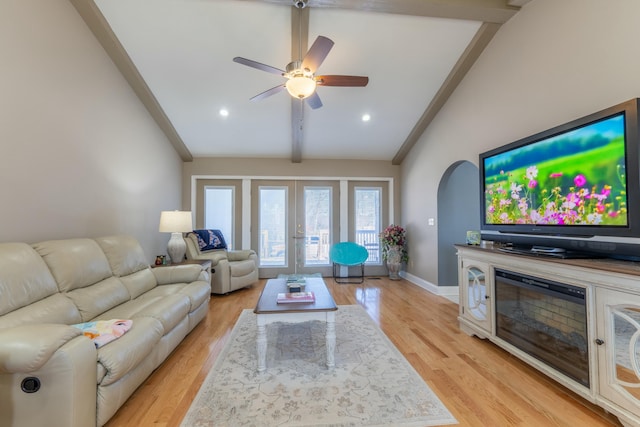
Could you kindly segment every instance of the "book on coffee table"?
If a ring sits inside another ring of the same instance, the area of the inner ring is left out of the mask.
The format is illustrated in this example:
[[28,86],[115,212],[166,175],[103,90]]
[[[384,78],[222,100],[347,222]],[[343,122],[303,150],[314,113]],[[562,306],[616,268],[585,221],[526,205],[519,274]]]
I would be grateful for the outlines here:
[[277,303],[310,303],[315,302],[315,296],[313,292],[291,292],[287,293],[278,293],[277,298]]

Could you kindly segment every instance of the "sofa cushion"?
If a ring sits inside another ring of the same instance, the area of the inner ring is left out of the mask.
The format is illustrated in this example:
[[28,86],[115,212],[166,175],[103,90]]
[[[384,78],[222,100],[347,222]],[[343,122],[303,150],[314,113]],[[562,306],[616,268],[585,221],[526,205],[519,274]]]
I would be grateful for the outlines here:
[[98,349],[98,384],[103,385],[112,384],[127,374],[145,359],[149,355],[160,340],[163,334],[163,327],[159,321],[150,317],[141,317],[133,320],[131,329],[121,337]]
[[191,312],[199,307],[204,302],[210,298],[211,289],[209,284],[201,281],[189,283],[182,283],[158,286],[144,296],[147,297],[155,297],[175,294],[179,294],[187,296],[190,303],[189,312]]
[[68,325],[81,322],[82,318],[78,309],[70,299],[59,293],[57,293],[29,305],[13,311],[3,316],[0,316],[0,329],[5,328],[10,328],[27,324],[38,324],[47,323],[64,324]]
[[0,278],[0,316],[38,301],[57,293],[57,287],[53,276],[45,263],[35,250],[26,243],[2,243],[0,247],[0,270],[2,274]]
[[157,282],[156,277],[148,266],[145,268],[125,276],[121,276],[120,280],[127,288],[132,299],[134,299],[157,286]]
[[69,239],[67,240],[54,240],[37,243],[32,246],[42,257],[51,271],[61,292],[65,292],[95,284],[113,275],[106,257],[102,250],[93,239]]
[[168,333],[181,321],[186,317],[190,310],[190,302],[187,296],[180,294],[161,296],[154,296],[145,294],[140,297],[120,305],[108,311],[101,314],[98,319],[106,320],[114,318],[123,318],[136,320],[141,317],[151,317],[157,319],[162,325],[164,335]]
[[210,300],[211,288],[209,283],[206,284],[206,286],[202,286],[202,282],[193,282],[188,284],[181,288],[179,292],[182,294],[187,295],[190,301],[190,312],[192,312],[201,306],[204,302]]
[[148,268],[149,264],[142,248],[137,240],[131,236],[121,235],[119,236],[113,236],[97,238],[95,240],[102,249],[108,261],[114,275],[118,277],[126,276],[141,270]]
[[103,313],[129,300],[130,296],[125,286],[115,277],[111,277],[96,284],[65,293],[74,303],[78,308],[81,314],[83,322],[91,321]]
[[231,274],[232,277],[242,277],[248,275],[252,273],[256,270],[256,266],[254,260],[247,260],[243,261],[238,261],[230,263],[229,262]]
[[114,277],[106,255],[96,241],[91,239],[69,239],[63,240],[41,242],[33,245],[36,250],[43,258],[49,267],[58,285],[58,288],[70,298],[80,311],[82,322],[90,321],[104,312],[131,299],[130,295],[126,287],[118,278]]

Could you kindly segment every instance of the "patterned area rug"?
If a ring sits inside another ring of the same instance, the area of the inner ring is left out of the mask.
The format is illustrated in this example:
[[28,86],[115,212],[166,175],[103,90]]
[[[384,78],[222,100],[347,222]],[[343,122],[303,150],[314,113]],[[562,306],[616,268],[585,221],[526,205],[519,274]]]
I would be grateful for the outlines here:
[[336,332],[335,369],[327,370],[325,363],[325,323],[316,321],[295,324],[275,323],[268,326],[267,371],[261,374],[257,372],[256,349],[256,320],[252,310],[244,310],[233,329],[231,336],[204,382],[182,423],[182,427],[221,426],[429,426],[458,423],[434,393],[359,305],[339,306],[336,316]]
[[276,277],[280,279],[282,278],[286,279],[290,277],[290,276],[307,278],[308,277],[322,277],[321,273],[313,273],[309,274],[290,274],[292,275],[286,274],[280,274]]

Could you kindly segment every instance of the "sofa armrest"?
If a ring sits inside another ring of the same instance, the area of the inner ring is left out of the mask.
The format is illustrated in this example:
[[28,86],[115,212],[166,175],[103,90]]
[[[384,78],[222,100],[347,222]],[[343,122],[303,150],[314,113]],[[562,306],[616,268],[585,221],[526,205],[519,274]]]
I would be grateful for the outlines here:
[[204,252],[200,252],[196,255],[192,257],[188,257],[188,259],[203,260],[210,260],[212,263],[212,267],[215,267],[221,261],[227,260],[227,250],[213,250],[215,251]]
[[83,333],[79,329],[71,326],[59,324],[33,324],[4,329],[0,329],[0,374],[27,373],[35,371],[43,367],[57,350]]
[[97,370],[97,351],[93,342],[82,334],[80,330],[74,327],[61,324],[31,324],[0,330],[0,425],[23,426],[35,426],[56,425],[68,427],[96,426]]
[[229,261],[243,261],[251,258],[252,255],[256,255],[255,251],[253,250],[232,250],[227,252],[227,257]]
[[163,285],[177,283],[190,283],[198,280],[202,280],[203,267],[198,264],[182,264],[184,265],[165,266],[152,269],[158,285]]

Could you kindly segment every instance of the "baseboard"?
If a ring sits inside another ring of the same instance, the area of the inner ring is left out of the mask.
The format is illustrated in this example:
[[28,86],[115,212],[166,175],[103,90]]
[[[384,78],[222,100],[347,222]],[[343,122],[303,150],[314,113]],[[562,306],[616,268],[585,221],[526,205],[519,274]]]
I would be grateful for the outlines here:
[[455,303],[459,303],[459,286],[438,286],[430,282],[425,280],[406,272],[403,271],[399,273],[403,278],[411,282],[433,294],[441,296],[446,298],[451,301]]

